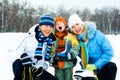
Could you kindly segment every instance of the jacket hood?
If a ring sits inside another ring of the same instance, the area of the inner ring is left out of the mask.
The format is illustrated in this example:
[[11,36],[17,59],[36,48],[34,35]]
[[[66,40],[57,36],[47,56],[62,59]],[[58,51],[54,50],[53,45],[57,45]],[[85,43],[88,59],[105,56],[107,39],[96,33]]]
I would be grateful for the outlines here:
[[36,24],[32,26],[29,30],[29,32],[28,30],[29,35],[35,35],[36,34],[35,29],[38,25],[39,27],[39,24]]
[[87,30],[86,37],[87,35],[87,38],[91,39],[94,35],[96,31],[96,24],[93,22],[84,22],[84,24]]

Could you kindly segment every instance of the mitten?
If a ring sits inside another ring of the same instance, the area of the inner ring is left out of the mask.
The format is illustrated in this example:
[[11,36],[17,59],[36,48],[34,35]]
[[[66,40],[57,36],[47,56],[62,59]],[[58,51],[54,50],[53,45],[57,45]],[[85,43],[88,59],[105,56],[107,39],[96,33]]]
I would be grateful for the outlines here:
[[32,65],[32,61],[30,55],[29,57],[27,53],[23,53],[21,56],[22,65],[25,66],[26,65],[30,65],[31,66]]
[[97,68],[95,64],[87,64],[86,67],[86,69],[92,71],[93,70],[97,70]]

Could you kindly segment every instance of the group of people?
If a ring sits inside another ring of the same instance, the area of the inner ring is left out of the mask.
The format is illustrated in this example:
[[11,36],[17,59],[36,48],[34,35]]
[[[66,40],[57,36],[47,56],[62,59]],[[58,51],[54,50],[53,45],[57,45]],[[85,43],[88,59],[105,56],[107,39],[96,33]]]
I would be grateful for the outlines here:
[[[63,17],[58,17],[54,19],[51,15],[47,14],[43,14],[40,18],[39,24],[35,25],[31,28],[29,32],[29,36],[24,39],[17,50],[16,50],[19,55],[15,60],[13,63],[13,66],[14,80],[41,80],[73,80],[73,69],[77,62],[77,58],[75,57],[79,56],[81,60],[80,65],[82,69],[86,69],[92,71],[94,71],[97,76],[98,80],[115,80],[117,69],[116,64],[112,62],[111,61],[111,60],[114,55],[113,49],[109,41],[102,32],[96,29],[96,26],[94,22],[83,22],[80,17],[76,14],[72,14],[68,19],[68,23]],[[49,72],[47,70],[49,65],[45,62],[48,62],[53,66],[55,70],[55,74],[53,75]]]

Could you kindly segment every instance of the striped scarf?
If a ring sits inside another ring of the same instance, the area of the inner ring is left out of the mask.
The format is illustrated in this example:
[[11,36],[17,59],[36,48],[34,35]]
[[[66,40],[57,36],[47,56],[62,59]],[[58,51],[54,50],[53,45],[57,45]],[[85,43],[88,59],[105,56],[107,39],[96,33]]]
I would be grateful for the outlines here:
[[42,51],[44,41],[45,43],[46,41],[47,45],[45,56],[44,59],[45,57],[45,61],[47,58],[50,58],[51,47],[52,45],[52,41],[51,34],[49,37],[45,37],[41,31],[40,28],[37,28],[36,31],[36,38],[38,41],[38,45],[35,52],[35,58],[37,58],[39,60],[43,59],[42,58],[42,54],[43,56]]
[[85,37],[84,34],[80,34],[82,35],[78,35],[77,37],[80,41],[79,45],[80,43],[81,56],[80,54],[81,58],[81,61],[82,69],[85,69],[87,64],[88,64],[88,60],[89,58],[87,46],[88,38]]
[[67,32],[69,31],[65,30],[62,32],[56,32],[55,34],[58,39],[57,45],[58,43],[57,48],[57,53],[61,52],[65,50],[65,41],[64,37],[69,33]]

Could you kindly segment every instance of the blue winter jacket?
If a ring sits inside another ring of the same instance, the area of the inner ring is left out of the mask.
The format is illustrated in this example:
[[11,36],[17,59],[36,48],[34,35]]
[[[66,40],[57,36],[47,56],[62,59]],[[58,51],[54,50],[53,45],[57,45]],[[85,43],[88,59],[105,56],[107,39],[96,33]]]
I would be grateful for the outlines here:
[[88,43],[87,44],[88,53],[89,57],[89,64],[95,64],[96,65],[98,69],[101,69],[107,62],[111,62],[110,61],[113,56],[113,49],[109,41],[106,37],[101,31],[97,30],[96,31],[96,26],[93,22],[92,25],[90,22],[87,26],[86,24],[87,32],[87,34],[86,34],[89,39]]

